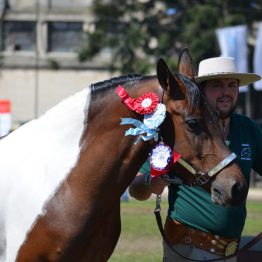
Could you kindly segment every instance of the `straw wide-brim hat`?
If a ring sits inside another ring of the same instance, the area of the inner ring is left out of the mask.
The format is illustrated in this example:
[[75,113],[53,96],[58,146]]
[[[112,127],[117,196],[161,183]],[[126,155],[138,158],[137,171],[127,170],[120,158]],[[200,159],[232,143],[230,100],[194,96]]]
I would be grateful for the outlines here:
[[200,62],[199,67],[198,76],[195,77],[196,82],[200,83],[207,80],[210,80],[226,78],[230,78],[239,80],[239,86],[245,86],[257,81],[261,79],[262,78],[258,75],[254,73],[241,73],[237,72],[236,66],[233,57],[216,57],[214,58],[206,59]]

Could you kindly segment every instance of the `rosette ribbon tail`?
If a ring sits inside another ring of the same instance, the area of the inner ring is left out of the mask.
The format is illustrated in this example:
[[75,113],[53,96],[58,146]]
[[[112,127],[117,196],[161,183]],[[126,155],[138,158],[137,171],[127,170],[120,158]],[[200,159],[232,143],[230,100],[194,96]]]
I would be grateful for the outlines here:
[[153,139],[156,141],[158,141],[158,129],[156,128],[150,128],[147,126],[142,122],[136,119],[128,118],[121,118],[121,122],[120,125],[124,125],[129,124],[133,125],[137,128],[130,128],[125,132],[125,136],[126,136],[130,135],[135,136],[139,135],[139,137],[135,142],[134,144],[137,144],[141,139],[145,141],[147,141],[151,139]]

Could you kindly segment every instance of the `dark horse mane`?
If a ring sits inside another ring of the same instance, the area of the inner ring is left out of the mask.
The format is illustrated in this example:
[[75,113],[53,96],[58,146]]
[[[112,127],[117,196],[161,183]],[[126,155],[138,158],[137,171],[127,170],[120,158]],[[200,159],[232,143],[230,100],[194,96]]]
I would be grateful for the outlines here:
[[119,85],[125,85],[125,89],[126,87],[127,89],[132,87],[137,83],[141,81],[145,80],[156,77],[154,76],[145,76],[138,74],[128,74],[128,75],[111,78],[111,79],[91,84],[91,94],[92,98],[95,98],[97,94],[102,94],[100,93],[108,92],[112,89],[117,87]]
[[[134,87],[137,83],[152,79],[156,77],[157,76],[146,76],[138,74],[128,74],[128,75],[116,77],[103,81],[92,84],[91,85],[91,96],[92,100],[96,98],[98,95],[103,94],[106,92],[110,92],[111,90],[115,88],[119,85],[123,85],[127,89]],[[197,108],[201,100],[201,97],[199,89],[193,84],[189,78],[181,74],[177,74],[180,80],[184,82],[186,87],[188,100],[189,102],[189,106],[192,111],[196,108]]]

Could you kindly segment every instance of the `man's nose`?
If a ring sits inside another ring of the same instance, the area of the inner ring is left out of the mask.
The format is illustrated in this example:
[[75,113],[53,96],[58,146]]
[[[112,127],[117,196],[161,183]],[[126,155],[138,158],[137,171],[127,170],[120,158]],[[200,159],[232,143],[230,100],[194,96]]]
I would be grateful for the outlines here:
[[225,85],[221,87],[221,93],[224,95],[228,95],[230,92],[230,87],[229,87],[226,85]]

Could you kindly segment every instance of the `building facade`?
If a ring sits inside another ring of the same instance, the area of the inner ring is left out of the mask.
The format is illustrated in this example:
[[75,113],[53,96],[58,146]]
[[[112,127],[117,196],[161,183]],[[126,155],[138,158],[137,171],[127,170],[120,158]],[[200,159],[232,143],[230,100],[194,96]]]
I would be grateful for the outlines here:
[[85,32],[92,29],[92,14],[90,8],[91,0],[0,0],[0,13],[1,17],[0,26],[0,33],[1,37],[0,46],[1,50],[0,61],[0,99],[8,99],[11,103],[12,124],[15,126],[38,117],[61,100],[71,95],[94,82],[102,81],[111,77],[111,74],[105,69],[109,58],[106,53],[97,57],[91,61],[80,63],[78,60],[77,52],[81,47],[84,42]]

